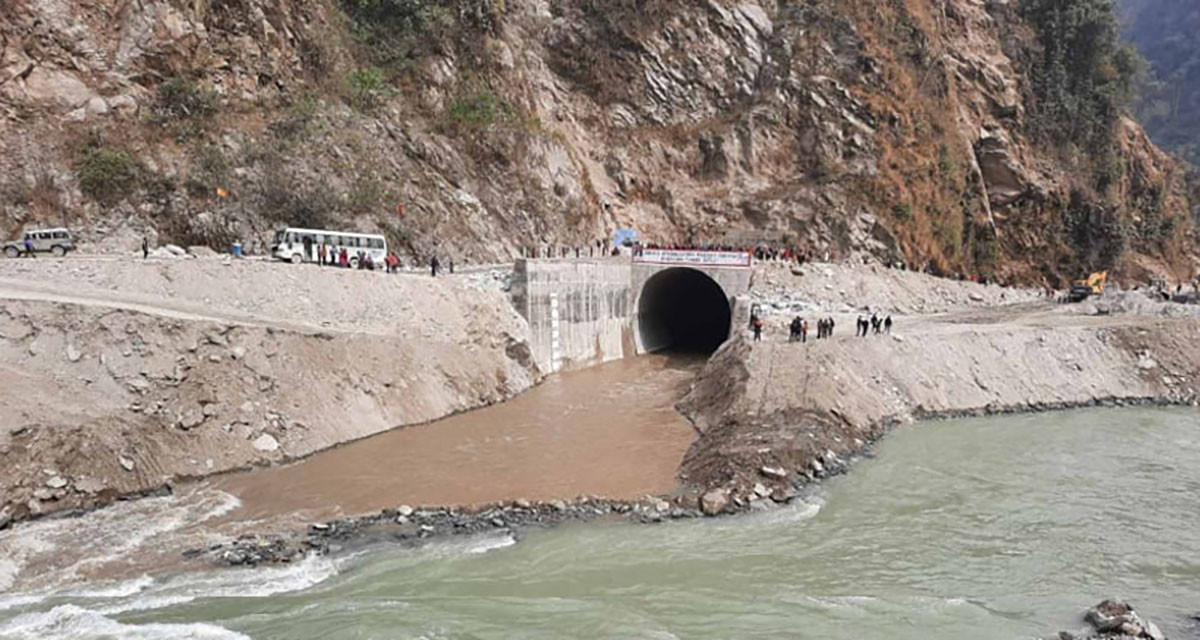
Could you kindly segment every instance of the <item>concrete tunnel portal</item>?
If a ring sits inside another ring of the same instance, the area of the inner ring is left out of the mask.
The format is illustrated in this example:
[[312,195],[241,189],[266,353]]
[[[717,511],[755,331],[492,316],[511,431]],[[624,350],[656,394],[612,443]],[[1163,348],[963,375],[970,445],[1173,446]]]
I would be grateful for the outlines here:
[[706,273],[692,268],[680,267],[659,272],[646,281],[639,298],[638,313],[639,333],[645,352],[671,351],[676,352],[710,354],[726,341],[730,334],[732,319],[731,303],[723,288]]

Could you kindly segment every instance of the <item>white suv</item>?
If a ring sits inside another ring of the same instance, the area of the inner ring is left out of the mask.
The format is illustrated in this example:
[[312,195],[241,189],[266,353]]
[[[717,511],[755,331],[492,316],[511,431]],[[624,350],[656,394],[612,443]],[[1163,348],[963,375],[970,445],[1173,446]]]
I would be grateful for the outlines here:
[[66,228],[57,228],[55,229],[33,230],[25,232],[23,240],[6,243],[3,248],[4,254],[10,258],[16,258],[29,253],[50,253],[57,257],[65,256],[68,252],[76,249],[71,233]]

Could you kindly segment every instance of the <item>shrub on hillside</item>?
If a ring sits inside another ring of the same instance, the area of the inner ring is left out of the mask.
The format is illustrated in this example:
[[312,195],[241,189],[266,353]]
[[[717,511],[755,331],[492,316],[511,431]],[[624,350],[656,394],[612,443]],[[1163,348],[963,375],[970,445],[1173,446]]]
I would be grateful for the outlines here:
[[273,134],[278,138],[285,141],[300,141],[308,138],[314,132],[321,105],[317,97],[310,93],[303,95],[288,106],[283,116],[271,123],[268,127]]
[[1119,23],[1111,0],[1029,0],[1021,4],[1022,13],[1037,33],[1041,51],[1032,71],[1033,80],[1030,105],[1031,123],[1035,130],[1059,142],[1071,142],[1090,152],[1102,151],[1113,143],[1114,130],[1119,117],[1132,103],[1136,78],[1145,64],[1133,47],[1120,43]]
[[481,89],[464,94],[456,98],[449,106],[446,113],[446,117],[452,124],[471,127],[485,127],[498,123],[512,120],[516,114],[515,110],[497,95],[489,89]]
[[259,202],[264,220],[288,226],[320,229],[329,227],[334,214],[341,209],[341,204],[334,188],[326,181],[320,178],[312,179],[291,174],[282,163],[272,163],[267,166],[258,188]]
[[76,173],[83,193],[94,200],[105,203],[111,203],[129,196],[137,188],[141,171],[140,166],[130,153],[124,150],[106,147],[88,147],[81,152],[76,162]]
[[216,113],[218,106],[217,97],[215,93],[182,76],[176,76],[160,84],[157,91],[157,97],[153,112],[156,119],[160,122],[166,122],[208,118]]
[[191,164],[186,183],[187,189],[191,195],[197,197],[212,196],[217,188],[226,186],[229,176],[230,164],[228,159],[220,147],[212,144],[204,144],[194,148],[191,153]]
[[477,37],[460,37],[471,31],[495,34],[498,30],[501,18],[508,8],[504,0],[444,0],[437,2],[426,0],[342,0],[342,5],[352,22],[355,38],[362,45],[365,55],[377,64],[389,68],[402,67],[414,59],[439,51],[455,42],[473,46],[482,41]]
[[1063,219],[1067,242],[1074,254],[1075,261],[1082,271],[1092,271],[1110,269],[1116,265],[1127,250],[1131,236],[1136,232],[1120,219],[1115,209],[1089,199],[1087,195],[1077,189],[1071,192],[1069,204]]
[[351,105],[357,110],[364,113],[370,113],[379,107],[392,91],[382,70],[376,67],[369,67],[351,72],[348,77]]
[[360,174],[356,179],[348,194],[349,203],[354,213],[364,213],[378,211],[384,206],[385,190],[383,183],[372,175]]

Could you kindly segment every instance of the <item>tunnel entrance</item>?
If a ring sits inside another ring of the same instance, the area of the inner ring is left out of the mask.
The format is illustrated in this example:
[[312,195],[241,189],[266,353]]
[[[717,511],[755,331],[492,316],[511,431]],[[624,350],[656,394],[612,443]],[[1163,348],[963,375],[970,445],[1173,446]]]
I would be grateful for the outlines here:
[[673,351],[678,352],[711,354],[728,338],[731,328],[732,314],[729,300],[720,285],[703,272],[689,268],[673,268],[658,273],[649,279],[643,286],[639,302],[639,331],[643,346],[647,352]]

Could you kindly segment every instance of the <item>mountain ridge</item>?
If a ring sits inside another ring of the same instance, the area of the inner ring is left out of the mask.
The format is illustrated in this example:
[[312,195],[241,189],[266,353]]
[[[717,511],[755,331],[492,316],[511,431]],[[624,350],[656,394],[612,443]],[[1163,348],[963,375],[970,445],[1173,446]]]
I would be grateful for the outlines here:
[[[1192,276],[1194,221],[1185,168],[1151,144],[1139,127],[1101,99],[1070,104],[1099,105],[1111,134],[1104,145],[1045,133],[1047,43],[1070,34],[1040,32],[1037,10],[1054,11],[1054,3],[903,0],[842,7],[816,0],[747,2],[471,0],[303,0],[281,5],[245,0],[64,3],[58,0],[20,0],[1,22],[0,97],[4,229],[51,222],[82,227],[85,238],[131,249],[146,229],[166,241],[222,247],[239,238],[263,248],[275,226],[298,224],[383,230],[410,262],[438,253],[474,261],[509,259],[536,245],[586,245],[628,226],[659,242],[768,241],[835,258],[905,264],[945,275],[976,275],[1005,281],[1060,284],[1089,270],[1111,268],[1127,279]],[[1084,72],[1100,78],[1115,59],[1104,41]]]

